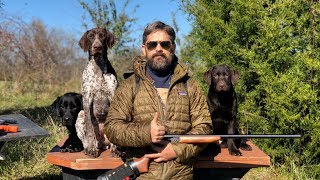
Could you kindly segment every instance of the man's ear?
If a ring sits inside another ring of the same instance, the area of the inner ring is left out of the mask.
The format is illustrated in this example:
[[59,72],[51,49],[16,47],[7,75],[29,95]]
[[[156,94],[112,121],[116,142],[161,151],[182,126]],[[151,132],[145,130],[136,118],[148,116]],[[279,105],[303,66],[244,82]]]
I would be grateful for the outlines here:
[[209,85],[211,85],[212,74],[211,76],[212,72],[211,74],[211,69],[207,71],[204,73],[204,78],[205,82]]
[[170,53],[175,54],[176,48],[176,44],[173,44],[172,48],[172,52]]
[[141,47],[142,55],[145,56],[146,56],[146,47],[143,43]]

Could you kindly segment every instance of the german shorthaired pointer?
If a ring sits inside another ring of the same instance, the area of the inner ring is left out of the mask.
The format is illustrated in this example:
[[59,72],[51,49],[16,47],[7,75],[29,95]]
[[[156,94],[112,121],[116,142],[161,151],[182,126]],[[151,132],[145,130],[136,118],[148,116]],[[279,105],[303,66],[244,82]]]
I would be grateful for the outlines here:
[[[207,84],[210,86],[207,97],[207,101],[212,121],[213,121],[213,130],[214,134],[222,135],[225,134],[239,134],[237,119],[237,96],[233,86],[239,79],[240,75],[238,71],[233,70],[225,65],[218,65],[204,73],[204,78]],[[247,140],[235,139],[230,139],[222,139],[221,147],[224,148],[228,147],[229,152],[231,155],[240,156],[243,154],[239,151],[239,147],[244,150],[251,150],[251,147],[244,142]]]
[[91,157],[98,157],[101,151],[98,149],[106,149],[110,143],[104,135],[103,128],[106,118],[109,106],[117,86],[116,72],[115,71],[107,57],[107,50],[113,46],[115,42],[115,36],[104,28],[95,28],[84,33],[79,42],[79,46],[86,52],[88,51],[89,57],[89,62],[83,73],[82,91],[83,97],[83,112],[79,113],[76,125],[78,136],[82,140],[85,154]]

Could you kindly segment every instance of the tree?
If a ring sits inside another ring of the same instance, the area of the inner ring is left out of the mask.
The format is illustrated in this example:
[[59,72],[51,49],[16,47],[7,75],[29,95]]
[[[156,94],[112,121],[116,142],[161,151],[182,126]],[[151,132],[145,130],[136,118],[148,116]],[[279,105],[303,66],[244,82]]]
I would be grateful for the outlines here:
[[[127,52],[130,48],[129,48],[128,44],[134,41],[129,35],[130,35],[132,23],[136,22],[137,18],[132,18],[132,14],[134,14],[138,6],[135,6],[132,13],[129,16],[126,12],[126,9],[130,1],[131,0],[125,0],[122,7],[121,11],[119,13],[114,0],[102,1],[104,0],[94,0],[92,4],[87,3],[82,0],[79,1],[83,8],[90,17],[93,24],[98,27],[103,27],[107,29],[113,33],[117,37],[117,41],[115,45],[112,49],[112,54],[116,54],[123,53]],[[88,24],[85,22],[83,22],[83,26],[88,30]]]
[[[300,165],[312,165],[314,176],[319,178],[320,166],[320,113],[319,109],[320,101],[320,38],[319,34],[320,26],[320,2],[299,0],[295,1],[290,0],[278,1],[236,0],[219,0],[215,1],[203,0],[182,0],[185,11],[192,15],[194,28],[187,38],[187,44],[182,53],[182,57],[191,64],[193,73],[202,81],[204,71],[216,64],[227,64],[241,72],[241,79],[236,88],[239,98],[239,116],[243,126],[248,125],[246,131],[250,133],[273,133],[302,134],[301,145],[299,140],[278,139],[274,140],[263,140],[263,144],[258,142],[261,147],[266,148],[267,153],[272,156],[276,163],[285,163],[293,160]],[[305,155],[299,154],[301,147]]]
[[57,84],[61,85],[69,81],[80,81],[79,77],[81,77],[84,59],[78,58],[76,55],[75,39],[72,35],[66,34],[62,31],[51,29],[47,29],[43,23],[39,20],[33,20],[29,25],[17,17],[4,16],[1,20],[0,31],[0,74],[1,80],[6,80],[11,81],[14,87],[17,92],[27,92],[35,89],[40,91],[44,88],[49,85]]

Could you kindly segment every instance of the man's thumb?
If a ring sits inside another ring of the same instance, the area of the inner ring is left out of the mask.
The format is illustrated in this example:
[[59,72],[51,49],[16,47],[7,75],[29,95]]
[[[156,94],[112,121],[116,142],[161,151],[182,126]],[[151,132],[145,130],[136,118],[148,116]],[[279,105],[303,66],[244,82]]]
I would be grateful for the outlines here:
[[155,112],[154,117],[152,121],[154,123],[158,124],[158,120],[159,114],[158,112]]

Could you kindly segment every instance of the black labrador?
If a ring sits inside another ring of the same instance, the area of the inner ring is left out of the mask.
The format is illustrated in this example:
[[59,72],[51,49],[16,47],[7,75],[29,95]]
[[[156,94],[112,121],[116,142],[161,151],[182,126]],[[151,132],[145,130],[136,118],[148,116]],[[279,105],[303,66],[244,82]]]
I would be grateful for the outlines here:
[[[217,65],[204,73],[204,78],[206,82],[209,86],[209,89],[207,97],[207,101],[209,108],[210,113],[213,124],[213,133],[218,135],[229,134],[239,134],[237,118],[237,96],[233,86],[239,79],[240,75],[238,71],[233,70],[229,67],[225,65]],[[220,146],[224,148],[228,147],[229,152],[231,155],[240,156],[242,155],[238,148],[249,151],[253,148],[246,144],[246,139],[233,139],[229,138],[227,139],[222,139]]]
[[66,127],[68,131],[68,138],[65,142],[63,146],[60,147],[60,152],[78,152],[84,150],[83,145],[80,139],[78,138],[75,126],[78,115],[79,112],[83,109],[82,100],[82,95],[77,93],[71,92],[70,92],[58,97],[57,98],[54,102],[53,102],[51,106],[54,112],[57,116],[61,118],[62,124],[62,125]]

